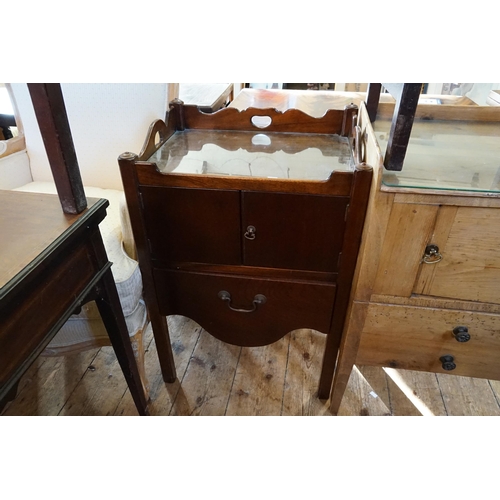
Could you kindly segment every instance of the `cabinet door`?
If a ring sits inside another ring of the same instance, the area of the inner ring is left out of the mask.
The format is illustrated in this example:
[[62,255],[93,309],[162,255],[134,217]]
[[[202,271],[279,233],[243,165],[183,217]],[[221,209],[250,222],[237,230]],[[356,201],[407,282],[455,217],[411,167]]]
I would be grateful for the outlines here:
[[421,263],[421,273],[415,289],[416,293],[441,297],[500,304],[499,284],[500,280],[500,208],[452,207],[440,207],[433,236],[429,243],[438,245],[442,260],[434,264]]
[[347,197],[335,197],[278,193],[242,192],[242,234],[243,264],[253,266],[331,272],[337,271],[345,224],[345,218],[348,201]]
[[152,259],[170,265],[177,262],[194,262],[220,264],[241,264],[240,231],[240,195],[238,191],[228,191],[184,188],[142,187],[142,196],[145,212],[147,216],[145,222],[148,238],[150,242]]

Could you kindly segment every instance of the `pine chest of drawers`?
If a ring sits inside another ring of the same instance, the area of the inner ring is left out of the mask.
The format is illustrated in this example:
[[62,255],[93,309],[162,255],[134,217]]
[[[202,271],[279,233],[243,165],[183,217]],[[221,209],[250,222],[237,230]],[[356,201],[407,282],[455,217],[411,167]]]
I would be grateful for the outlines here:
[[368,161],[374,168],[373,184],[357,269],[335,377],[330,410],[337,412],[353,364],[400,368],[500,380],[500,267],[500,177],[498,172],[500,153],[500,115],[487,108],[468,106],[461,109],[445,106],[424,106],[414,124],[403,169],[398,172],[385,171],[382,152],[388,143],[388,121],[379,117],[372,125],[363,106],[359,117]]

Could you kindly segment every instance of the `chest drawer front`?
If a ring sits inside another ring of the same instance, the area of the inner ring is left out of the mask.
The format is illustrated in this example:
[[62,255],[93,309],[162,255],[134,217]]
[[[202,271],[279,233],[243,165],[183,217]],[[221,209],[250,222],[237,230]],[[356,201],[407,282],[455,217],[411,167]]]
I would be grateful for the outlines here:
[[142,199],[146,213],[150,214],[146,219],[146,231],[150,244],[152,258],[166,263],[185,262],[193,262],[237,265],[241,263],[240,232],[240,196],[239,191],[180,188],[172,188],[142,187]]
[[[244,253],[244,265],[329,272],[334,272],[338,270],[339,255],[342,245],[348,198],[323,196],[274,193],[242,192],[242,246]],[[252,235],[248,230],[250,227],[255,228]]]
[[[371,304],[368,308],[356,363],[441,373],[448,373],[471,377],[500,379],[500,315],[463,311],[375,304]],[[452,356],[456,367],[451,370],[444,370],[442,356]],[[466,327],[470,340],[461,343],[455,338],[461,334],[458,327]]]
[[[278,340],[290,331],[301,328],[310,328],[325,333],[329,330],[333,304],[335,296],[335,285],[260,279],[245,277],[175,271],[155,270],[154,277],[161,313],[166,315],[175,314],[187,316],[196,321],[211,334],[223,341],[233,344],[245,346],[253,346],[266,345]],[[264,302],[258,302],[261,296],[265,297]],[[229,294],[222,298],[221,292]]]

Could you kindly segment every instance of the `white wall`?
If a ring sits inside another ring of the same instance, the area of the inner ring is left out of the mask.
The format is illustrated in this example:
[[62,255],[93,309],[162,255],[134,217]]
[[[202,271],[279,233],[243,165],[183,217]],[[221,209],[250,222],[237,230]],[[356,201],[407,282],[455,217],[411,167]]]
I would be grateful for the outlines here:
[[[120,154],[127,151],[140,153],[149,126],[155,119],[164,119],[167,105],[167,84],[160,83],[154,84],[83,84],[72,83],[61,85],[75,148],[84,185],[103,188],[122,189],[117,159]],[[19,111],[25,134],[33,181],[52,181],[52,175],[26,83],[12,84],[12,89]]]

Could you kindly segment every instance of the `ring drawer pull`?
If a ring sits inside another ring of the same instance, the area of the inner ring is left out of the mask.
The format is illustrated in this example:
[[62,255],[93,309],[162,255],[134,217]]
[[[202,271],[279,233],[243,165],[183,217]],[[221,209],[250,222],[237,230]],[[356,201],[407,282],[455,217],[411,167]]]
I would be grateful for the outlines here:
[[426,246],[424,255],[422,261],[423,262],[427,264],[434,264],[440,262],[443,258],[442,254],[439,251],[439,247],[436,245],[431,244],[431,245]]
[[469,341],[471,337],[469,333],[468,328],[464,326],[458,326],[453,329],[452,333],[455,339],[459,342],[464,343],[462,342],[467,342]]
[[256,294],[252,302],[254,308],[248,309],[236,308],[231,305],[231,296],[229,292],[225,291],[220,291],[217,296],[222,300],[226,302],[228,306],[232,311],[246,313],[250,313],[256,311],[258,304],[263,304],[268,300],[265,296],[261,294]]
[[250,225],[249,225],[244,235],[245,238],[249,240],[254,240],[256,236],[256,229],[254,226]]
[[450,355],[445,355],[439,358],[442,364],[442,368],[447,371],[455,370],[456,366],[456,365],[454,361],[454,357]]

